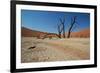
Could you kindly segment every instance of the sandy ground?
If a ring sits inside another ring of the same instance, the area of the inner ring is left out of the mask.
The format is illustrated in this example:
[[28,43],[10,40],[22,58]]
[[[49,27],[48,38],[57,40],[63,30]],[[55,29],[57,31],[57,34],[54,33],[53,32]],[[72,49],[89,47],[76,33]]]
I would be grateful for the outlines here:
[[[21,51],[21,61],[22,63],[29,62],[38,62],[53,61],[62,61],[77,60],[86,60],[90,58],[90,43],[89,38],[79,38],[63,39],[43,39],[45,40],[41,39],[38,39],[31,37],[32,38],[28,37],[22,37],[22,42],[21,40],[22,45],[21,48],[22,46]],[[32,48],[33,47],[35,48]]]

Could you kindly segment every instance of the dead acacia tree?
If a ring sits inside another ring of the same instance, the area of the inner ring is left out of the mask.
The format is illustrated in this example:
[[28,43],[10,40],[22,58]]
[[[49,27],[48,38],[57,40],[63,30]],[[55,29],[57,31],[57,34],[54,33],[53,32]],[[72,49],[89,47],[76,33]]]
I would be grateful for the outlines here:
[[60,17],[60,20],[62,27],[61,31],[63,31],[63,38],[65,38],[65,16],[62,20]]
[[63,38],[65,38],[65,17],[63,18],[59,18],[60,22],[60,24],[57,24],[58,36],[60,39],[61,37],[63,32]]
[[76,18],[78,17],[74,16],[75,17],[71,18],[71,21],[70,26],[68,30],[68,33],[67,38],[70,38],[71,33],[74,26],[77,22],[76,23]]

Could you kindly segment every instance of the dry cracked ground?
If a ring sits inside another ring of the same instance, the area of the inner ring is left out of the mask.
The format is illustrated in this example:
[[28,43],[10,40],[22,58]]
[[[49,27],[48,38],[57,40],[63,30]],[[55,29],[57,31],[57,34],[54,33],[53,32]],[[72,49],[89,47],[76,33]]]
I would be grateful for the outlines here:
[[66,39],[68,38],[64,39],[38,39],[31,37],[22,37],[22,41],[21,44],[22,42],[21,51],[21,61],[22,63],[35,62],[40,62],[55,61],[62,61],[77,60],[86,60],[90,58],[90,42],[89,38],[74,38]]

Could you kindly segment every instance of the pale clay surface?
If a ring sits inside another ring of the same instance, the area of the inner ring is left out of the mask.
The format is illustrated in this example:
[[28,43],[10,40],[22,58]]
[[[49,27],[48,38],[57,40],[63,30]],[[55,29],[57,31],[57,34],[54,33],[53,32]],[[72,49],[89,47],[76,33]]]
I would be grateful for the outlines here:
[[[53,61],[62,61],[77,60],[86,60],[90,58],[90,42],[89,38],[76,38],[66,39],[68,38],[64,39],[38,39],[31,37],[22,37],[22,42],[21,40],[22,45],[21,48],[22,46],[21,51],[21,62],[23,63],[27,62],[25,63],[30,62],[38,62]],[[30,49],[27,48],[35,46],[37,47]]]

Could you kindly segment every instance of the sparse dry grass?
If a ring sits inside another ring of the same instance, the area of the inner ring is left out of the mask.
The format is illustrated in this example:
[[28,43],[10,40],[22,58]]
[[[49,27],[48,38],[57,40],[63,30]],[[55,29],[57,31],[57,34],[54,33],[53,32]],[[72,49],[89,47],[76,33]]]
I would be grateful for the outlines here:
[[[21,55],[21,61],[22,63],[29,62],[38,62],[53,61],[63,61],[67,60],[65,61],[72,60],[85,60],[90,58],[90,43],[89,38],[79,38],[63,39],[47,39],[41,40],[43,39],[38,39],[31,37],[22,37],[22,41],[21,44],[22,42]],[[30,49],[27,48],[35,46],[37,47]]]

